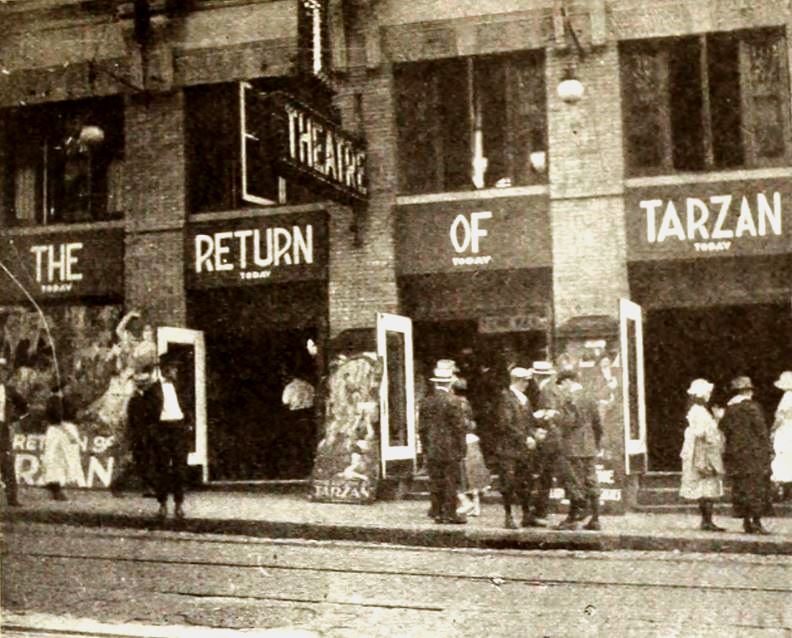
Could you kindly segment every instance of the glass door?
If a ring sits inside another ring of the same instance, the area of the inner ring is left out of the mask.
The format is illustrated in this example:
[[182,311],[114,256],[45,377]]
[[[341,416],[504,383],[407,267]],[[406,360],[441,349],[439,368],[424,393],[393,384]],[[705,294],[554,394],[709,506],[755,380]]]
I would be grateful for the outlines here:
[[188,465],[201,466],[202,483],[207,483],[209,479],[207,445],[207,419],[205,381],[205,363],[206,357],[203,331],[174,327],[158,327],[157,332],[158,355],[175,351],[178,355],[180,380],[177,384],[177,390],[180,394],[180,401],[185,412],[191,418],[194,429],[194,440],[193,447],[188,456]]
[[388,462],[395,461],[411,461],[414,469],[416,458],[415,413],[412,329],[411,318],[397,315],[377,313],[377,352],[383,365],[383,370],[380,394],[381,459],[383,479],[387,476]]
[[625,474],[646,472],[647,467],[647,447],[643,347],[643,329],[642,310],[640,306],[626,299],[620,299],[620,337],[623,383],[624,442],[625,446]]

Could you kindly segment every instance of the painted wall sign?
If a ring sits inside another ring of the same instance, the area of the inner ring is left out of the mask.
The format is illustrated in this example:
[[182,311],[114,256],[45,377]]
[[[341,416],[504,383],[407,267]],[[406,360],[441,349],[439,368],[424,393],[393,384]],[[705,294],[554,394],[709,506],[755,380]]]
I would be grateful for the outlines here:
[[206,224],[192,225],[187,233],[186,262],[188,287],[193,288],[257,284],[272,281],[316,279],[326,278],[327,252],[327,234],[325,212],[266,216]]
[[398,210],[398,264],[400,274],[408,274],[547,267],[552,265],[548,198],[542,197],[503,198],[432,203],[400,206]]
[[[113,453],[116,449],[113,436],[105,436],[81,433],[79,441],[80,469],[76,477],[76,484],[66,487],[95,488],[106,488],[110,486],[117,460]],[[12,434],[12,444],[15,454],[15,470],[19,485],[43,485],[43,462],[46,434],[24,433],[17,430]]]
[[635,261],[644,260],[722,256],[772,254],[789,252],[792,245],[792,186],[788,178],[748,181],[736,181],[700,184],[666,185],[628,190],[626,197],[626,207],[628,242],[628,258]]
[[550,319],[549,307],[537,307],[533,312],[517,315],[504,315],[480,317],[478,320],[478,332],[486,334],[545,330],[549,327]]
[[[64,231],[41,234],[8,234],[0,238],[0,260],[33,296],[40,299],[74,298],[84,296],[110,296],[123,294],[124,229],[110,229],[74,232]],[[0,303],[11,303],[23,300],[24,294],[3,271],[0,275]]]
[[366,151],[363,143],[354,136],[342,130],[338,124],[284,93],[276,92],[265,96],[270,105],[270,138],[276,149],[276,161],[283,172],[290,172],[310,181],[333,198],[344,202],[365,201],[368,197],[366,166]]

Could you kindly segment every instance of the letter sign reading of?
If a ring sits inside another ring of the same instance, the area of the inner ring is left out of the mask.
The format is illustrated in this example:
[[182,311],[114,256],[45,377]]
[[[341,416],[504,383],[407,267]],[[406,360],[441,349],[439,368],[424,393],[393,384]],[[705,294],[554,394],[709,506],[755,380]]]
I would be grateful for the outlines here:
[[[628,222],[631,257],[637,259],[672,257],[692,257],[701,254],[717,255],[740,254],[770,254],[788,251],[791,241],[789,227],[789,210],[792,205],[792,191],[788,185],[775,180],[743,182],[710,185],[687,185],[688,192],[681,194],[682,186],[658,188],[649,195],[648,188],[628,194]],[[636,219],[631,211],[640,213]]]

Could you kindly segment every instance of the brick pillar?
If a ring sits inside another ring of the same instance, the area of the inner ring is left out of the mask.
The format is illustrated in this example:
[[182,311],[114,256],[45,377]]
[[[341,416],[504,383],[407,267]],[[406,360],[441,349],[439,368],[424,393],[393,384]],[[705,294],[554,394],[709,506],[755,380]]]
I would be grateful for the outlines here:
[[127,309],[140,309],[148,322],[159,325],[185,325],[186,309],[184,283],[184,249],[183,234],[186,200],[183,93],[179,92],[132,97],[127,100],[125,116],[126,136],[126,175],[125,198],[127,206],[127,228],[125,262],[125,292]]
[[605,314],[616,316],[618,297],[628,295],[623,194],[624,165],[622,139],[618,53],[614,45],[590,52],[584,61],[577,61],[577,76],[585,87],[585,96],[576,104],[566,104],[558,97],[556,88],[572,59],[570,53],[548,52],[548,86],[551,219],[553,239],[553,268],[555,314],[557,326],[576,316]]
[[[392,211],[395,203],[396,165],[395,130],[390,68],[382,68],[368,74],[361,73],[359,86],[362,94],[363,127],[368,144],[369,201],[367,210],[356,215],[349,207],[335,206],[330,210],[329,319],[331,337],[347,329],[373,327],[376,312],[396,312],[398,308],[398,296],[395,272],[395,247]],[[345,122],[344,126],[354,130],[355,122]],[[345,115],[350,116],[350,109],[343,109]]]
[[[597,352],[585,346],[590,339],[605,341],[604,351],[613,359],[618,351],[618,298],[629,294],[626,261],[626,242],[623,195],[624,175],[618,55],[616,46],[590,51],[583,62],[577,61],[577,76],[585,88],[584,97],[576,104],[566,104],[557,96],[557,86],[571,60],[570,53],[548,52],[550,206],[553,243],[553,284],[557,342],[556,355],[566,353],[576,360],[596,358]],[[622,500],[607,503],[608,511],[621,512],[634,483],[634,477],[625,477],[623,458],[623,424],[621,414],[621,381],[614,402],[603,418],[605,456],[599,463],[603,470],[613,470],[612,482],[603,483],[602,488],[622,489]],[[582,368],[583,375],[595,373],[596,369]]]

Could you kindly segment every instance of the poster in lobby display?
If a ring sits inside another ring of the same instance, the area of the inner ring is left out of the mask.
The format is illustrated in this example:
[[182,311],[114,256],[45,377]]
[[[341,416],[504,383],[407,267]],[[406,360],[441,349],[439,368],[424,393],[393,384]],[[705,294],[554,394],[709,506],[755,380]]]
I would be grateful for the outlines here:
[[375,353],[363,353],[351,356],[339,355],[331,361],[327,377],[323,380],[321,389],[323,412],[319,417],[323,435],[318,442],[309,496],[310,500],[327,502],[370,503],[375,500],[380,468],[378,427],[379,417],[379,393],[382,377],[382,365]]

